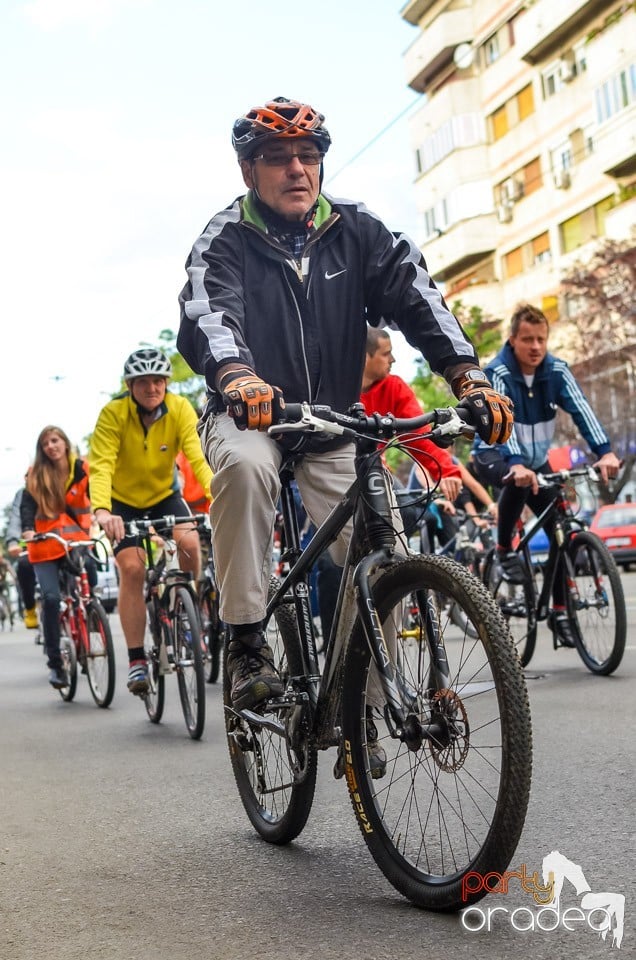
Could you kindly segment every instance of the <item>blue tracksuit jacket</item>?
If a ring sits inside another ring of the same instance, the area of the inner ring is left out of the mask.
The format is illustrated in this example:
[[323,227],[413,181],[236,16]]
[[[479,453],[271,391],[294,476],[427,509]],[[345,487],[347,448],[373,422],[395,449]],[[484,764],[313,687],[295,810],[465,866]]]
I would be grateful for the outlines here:
[[[528,387],[510,345],[506,343],[500,352],[484,369],[494,389],[510,397],[514,403],[514,427],[508,443],[496,448],[509,465],[520,464],[535,470],[546,462],[554,436],[556,412],[559,407],[571,415],[582,436],[598,458],[610,451],[611,447],[608,437],[568,366],[566,362],[548,353],[536,371],[532,386]],[[494,449],[478,439],[473,449],[475,453]]]

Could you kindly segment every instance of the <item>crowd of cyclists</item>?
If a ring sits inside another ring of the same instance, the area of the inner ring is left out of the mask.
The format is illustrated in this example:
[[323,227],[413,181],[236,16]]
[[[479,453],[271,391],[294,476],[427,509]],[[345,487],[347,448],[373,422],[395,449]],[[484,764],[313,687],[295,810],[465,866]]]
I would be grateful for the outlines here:
[[[38,534],[54,531],[67,540],[88,539],[97,527],[112,544],[120,581],[118,612],[128,652],[127,689],[143,698],[149,686],[145,656],[144,553],[137,538],[126,534],[127,521],[210,510],[213,552],[220,589],[220,614],[228,629],[225,661],[234,705],[244,709],[283,692],[263,627],[283,454],[294,448],[299,495],[310,522],[319,526],[355,478],[351,445],[338,439],[275,437],[266,431],[284,415],[285,402],[323,403],[343,412],[358,402],[368,414],[416,415],[422,409],[410,386],[390,372],[393,360],[389,328],[400,330],[473,418],[477,439],[468,465],[420,436],[410,444],[415,466],[404,487],[438,492],[442,497],[414,519],[405,508],[404,523],[427,528],[429,545],[452,535],[452,515],[457,509],[498,519],[497,549],[504,577],[515,583],[526,574],[510,545],[514,525],[524,506],[542,508],[536,474],[546,470],[558,406],[572,415],[605,481],[617,475],[620,465],[601,426],[566,363],[547,352],[549,322],[538,309],[523,303],[513,314],[509,339],[497,357],[482,371],[474,348],[432,280],[417,245],[403,233],[394,233],[362,204],[330,197],[322,191],[324,158],[332,142],[321,114],[306,104],[280,97],[248,112],[235,122],[231,137],[247,192],[210,219],[187,259],[177,347],[192,369],[206,380],[207,402],[199,417],[190,402],[168,390],[172,363],[160,349],[133,350],[123,366],[124,390],[102,408],[91,435],[89,455],[80,456],[60,426],[45,425],[37,438],[34,457],[12,506],[4,543],[18,585],[25,626],[42,629],[51,686],[63,686],[59,628],[59,570],[64,551]],[[197,580],[201,573],[201,548],[196,526],[185,524],[175,529],[180,567]],[[333,592],[351,531],[347,529],[322,562]],[[566,646],[570,641],[561,599],[557,597],[550,627]],[[91,585],[97,583],[94,563],[90,568]]]

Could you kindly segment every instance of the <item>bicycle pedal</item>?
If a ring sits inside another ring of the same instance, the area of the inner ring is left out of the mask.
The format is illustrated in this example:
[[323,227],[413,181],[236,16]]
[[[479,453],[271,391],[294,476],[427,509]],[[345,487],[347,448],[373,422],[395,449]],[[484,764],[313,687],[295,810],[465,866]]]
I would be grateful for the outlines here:
[[344,752],[341,744],[338,748],[338,753],[337,758],[334,764],[333,771],[333,775],[335,779],[339,779],[343,778],[344,774]]

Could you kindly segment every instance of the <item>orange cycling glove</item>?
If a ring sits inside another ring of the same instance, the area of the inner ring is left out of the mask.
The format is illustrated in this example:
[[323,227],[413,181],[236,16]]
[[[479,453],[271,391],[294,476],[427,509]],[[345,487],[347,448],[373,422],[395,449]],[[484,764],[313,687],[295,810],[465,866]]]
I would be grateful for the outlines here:
[[489,444],[506,443],[511,434],[514,421],[513,414],[514,406],[510,398],[495,391],[482,371],[473,368],[464,374],[457,389],[458,402],[472,413],[475,428],[482,440]]
[[228,414],[234,419],[238,429],[265,430],[274,423],[277,423],[284,408],[284,400],[282,392],[278,387],[267,384],[251,370],[247,368],[240,370],[234,370],[219,378],[218,383],[223,402],[228,407]]

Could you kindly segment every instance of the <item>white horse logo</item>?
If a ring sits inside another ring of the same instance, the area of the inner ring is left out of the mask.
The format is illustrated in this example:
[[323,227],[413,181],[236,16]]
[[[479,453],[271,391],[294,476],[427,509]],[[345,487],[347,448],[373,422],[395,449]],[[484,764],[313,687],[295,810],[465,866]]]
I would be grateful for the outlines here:
[[552,851],[543,859],[542,866],[543,882],[546,886],[552,882],[552,902],[558,907],[565,878],[573,885],[578,896],[583,894],[580,904],[581,909],[593,911],[604,911],[605,917],[601,924],[596,928],[605,942],[608,930],[612,929],[612,945],[620,948],[623,936],[625,899],[624,895],[608,892],[592,893],[581,867],[568,859],[557,851]]

